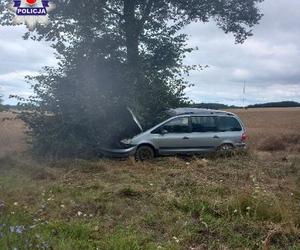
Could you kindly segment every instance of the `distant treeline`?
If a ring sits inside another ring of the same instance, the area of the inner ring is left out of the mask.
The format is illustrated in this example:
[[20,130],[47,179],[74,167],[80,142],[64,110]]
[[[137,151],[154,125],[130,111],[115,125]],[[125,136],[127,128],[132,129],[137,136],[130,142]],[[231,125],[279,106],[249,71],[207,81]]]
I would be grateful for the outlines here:
[[242,108],[237,106],[231,105],[231,106],[229,105],[217,103],[197,103],[195,104],[191,104],[191,107],[195,108],[212,109],[218,110],[227,109],[233,109]]
[[277,108],[284,107],[300,107],[300,103],[292,101],[285,101],[281,102],[274,102],[259,104],[249,105],[248,108],[264,108],[279,107]]
[[[259,104],[249,105],[245,108],[270,108],[275,107],[273,108],[287,107],[285,108],[292,107],[300,107],[300,103],[292,101],[283,101],[281,102],[275,102],[265,103]],[[229,105],[217,103],[197,103],[195,104],[191,104],[191,107],[197,108],[214,109],[218,110],[227,109],[234,109],[243,108],[240,106]]]
[[[273,102],[257,104],[252,105],[248,105],[246,108],[274,108],[287,107],[285,108],[292,107],[300,107],[300,103],[292,101],[283,101],[281,102]],[[229,105],[217,103],[196,103],[194,104],[190,104],[190,107],[196,108],[213,109],[219,110],[230,109],[236,109],[243,108],[240,106]],[[6,110],[17,109],[22,109],[22,107],[15,105],[2,105],[2,109]]]
[[20,109],[21,108],[16,105],[1,105],[1,109],[4,111],[12,110],[16,109]]

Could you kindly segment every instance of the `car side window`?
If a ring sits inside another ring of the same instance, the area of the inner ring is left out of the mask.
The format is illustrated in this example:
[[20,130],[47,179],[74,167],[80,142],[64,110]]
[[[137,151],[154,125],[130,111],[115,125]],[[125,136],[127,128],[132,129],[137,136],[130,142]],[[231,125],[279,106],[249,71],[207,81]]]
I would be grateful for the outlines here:
[[242,128],[239,122],[236,118],[232,117],[218,117],[217,120],[218,126],[218,130],[222,132],[231,131],[241,131],[242,129]]
[[217,127],[215,117],[213,117],[207,116],[209,117],[201,116],[194,116],[196,117],[191,117],[192,131],[193,132],[213,132],[217,131]]
[[163,125],[161,129],[164,130],[165,130],[169,133],[188,133],[189,131],[189,118],[187,117],[179,117],[181,118],[176,118],[170,121]]

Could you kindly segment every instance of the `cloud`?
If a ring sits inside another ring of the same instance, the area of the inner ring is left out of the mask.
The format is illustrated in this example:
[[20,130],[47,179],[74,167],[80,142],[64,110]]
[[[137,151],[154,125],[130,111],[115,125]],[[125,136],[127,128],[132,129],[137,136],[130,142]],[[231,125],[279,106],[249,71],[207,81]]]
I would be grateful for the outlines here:
[[242,104],[242,92],[244,81],[247,83],[247,102],[249,103],[285,100],[290,100],[300,101],[299,87],[300,85],[300,46],[299,42],[300,36],[300,32],[298,25],[300,22],[300,1],[292,0],[288,2],[281,0],[274,1],[270,0],[266,0],[261,6],[264,16],[260,24],[254,28],[254,36],[249,38],[244,44],[235,45],[233,35],[227,35],[217,28],[213,22],[206,24],[197,23],[189,25],[185,30],[190,36],[189,45],[192,47],[199,47],[199,50],[192,53],[186,60],[186,64],[208,64],[209,68],[201,72],[193,72],[187,79],[196,86],[187,90],[187,95],[197,102],[202,101],[209,101]]
[[15,26],[13,27],[0,27],[0,94],[4,96],[4,103],[15,104],[16,100],[9,99],[9,95],[19,95],[25,97],[27,97],[32,94],[29,84],[25,82],[25,75],[37,75],[43,66],[54,66],[57,62],[53,53],[54,51],[47,42],[37,42],[30,40],[23,40],[22,37],[26,30],[24,26]]

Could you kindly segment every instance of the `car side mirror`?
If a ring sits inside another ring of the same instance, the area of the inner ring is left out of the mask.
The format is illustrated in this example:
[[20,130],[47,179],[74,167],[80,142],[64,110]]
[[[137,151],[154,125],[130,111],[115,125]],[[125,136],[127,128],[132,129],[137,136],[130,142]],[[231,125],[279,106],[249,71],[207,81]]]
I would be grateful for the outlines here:
[[168,133],[169,132],[165,129],[163,129],[159,132],[163,135],[164,135]]

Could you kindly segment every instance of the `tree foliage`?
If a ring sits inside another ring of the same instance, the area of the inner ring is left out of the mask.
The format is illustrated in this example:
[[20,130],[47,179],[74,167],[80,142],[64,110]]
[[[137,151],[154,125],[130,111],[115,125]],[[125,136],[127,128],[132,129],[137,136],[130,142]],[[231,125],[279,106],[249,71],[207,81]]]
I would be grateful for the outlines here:
[[[78,1],[53,0],[57,8],[49,13],[50,23],[46,26],[37,25],[35,29],[24,34],[24,39],[43,40],[51,42],[59,61],[58,67],[52,68],[46,67],[41,75],[27,78],[34,88],[35,94],[26,105],[32,109],[29,113],[24,113],[23,118],[31,129],[34,145],[40,155],[77,155],[96,152],[100,144],[109,144],[133,133],[128,133],[129,120],[124,107],[132,107],[139,115],[145,125],[153,117],[163,109],[178,106],[186,102],[184,91],[188,84],[184,79],[184,74],[195,67],[183,65],[183,59],[192,49],[186,46],[187,36],[181,33],[182,28],[192,22],[208,22],[214,20],[219,27],[227,33],[233,33],[237,43],[241,43],[252,34],[251,29],[262,17],[256,4],[263,0],[103,0]],[[13,14],[5,10],[8,0],[0,3],[0,21],[2,25],[12,25]]]

